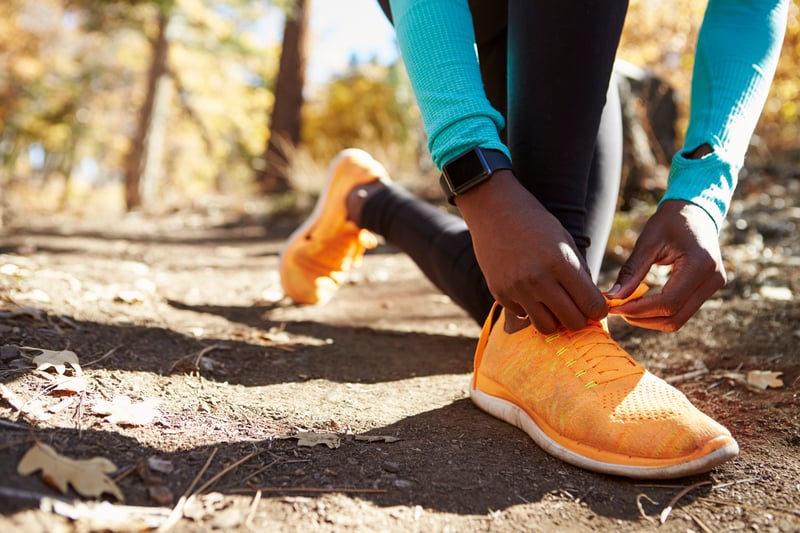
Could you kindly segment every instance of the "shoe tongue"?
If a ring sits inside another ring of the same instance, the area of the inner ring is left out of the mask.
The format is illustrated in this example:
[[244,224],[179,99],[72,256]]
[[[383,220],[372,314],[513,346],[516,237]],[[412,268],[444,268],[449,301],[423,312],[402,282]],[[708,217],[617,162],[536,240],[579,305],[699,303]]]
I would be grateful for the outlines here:
[[610,337],[605,321],[591,322],[585,337],[580,340],[580,347],[576,346],[586,362],[590,366],[603,377],[609,379],[618,379],[627,375],[640,373],[645,370],[637,363]]

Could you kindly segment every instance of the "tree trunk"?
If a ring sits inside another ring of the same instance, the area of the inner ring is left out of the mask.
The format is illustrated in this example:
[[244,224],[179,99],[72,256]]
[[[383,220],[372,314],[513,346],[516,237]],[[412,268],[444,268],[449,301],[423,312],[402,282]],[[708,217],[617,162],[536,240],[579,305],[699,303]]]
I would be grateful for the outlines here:
[[167,28],[169,21],[169,15],[160,11],[158,21],[158,33],[152,44],[152,56],[147,81],[145,99],[139,114],[137,128],[125,161],[125,201],[128,211],[142,206],[142,177],[149,157],[148,140],[151,130],[159,89],[167,73],[167,60],[169,45],[167,38]]
[[283,38],[283,42],[278,74],[276,83],[274,104],[270,119],[270,134],[264,154],[264,167],[258,173],[255,180],[263,193],[282,192],[290,189],[290,184],[287,176],[288,158],[287,150],[298,145],[300,139],[301,117],[306,60],[306,40],[309,18],[308,0],[296,0],[293,11],[287,14]]
[[666,188],[666,178],[671,160],[676,150],[676,131],[677,109],[676,95],[673,89],[665,82],[644,69],[617,59],[615,66],[615,73],[619,88],[622,107],[623,131],[623,159],[622,180],[620,192],[620,208],[624,210],[629,208],[633,199],[639,197],[658,197]]

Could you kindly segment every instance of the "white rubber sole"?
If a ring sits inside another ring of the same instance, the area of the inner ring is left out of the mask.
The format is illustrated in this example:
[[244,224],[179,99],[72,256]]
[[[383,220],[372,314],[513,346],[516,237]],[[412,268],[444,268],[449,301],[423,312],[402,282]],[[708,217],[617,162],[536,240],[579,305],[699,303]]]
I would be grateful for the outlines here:
[[549,454],[570,464],[595,472],[638,479],[671,479],[703,473],[737,456],[739,452],[738,444],[734,441],[703,456],[688,462],[675,465],[654,467],[622,465],[595,460],[578,454],[560,445],[543,432],[524,410],[510,402],[493,396],[473,388],[470,384],[470,397],[479,408],[500,419],[521,429],[531,437],[536,444]]

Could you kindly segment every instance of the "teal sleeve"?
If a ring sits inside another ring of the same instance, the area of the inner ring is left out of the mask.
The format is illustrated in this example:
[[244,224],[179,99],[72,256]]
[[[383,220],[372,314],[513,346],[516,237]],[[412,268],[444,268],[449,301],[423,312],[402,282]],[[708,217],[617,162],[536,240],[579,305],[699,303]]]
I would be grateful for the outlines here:
[[473,146],[497,149],[511,155],[498,134],[504,126],[504,120],[500,112],[492,107],[485,95],[477,55],[471,15],[467,0],[391,0],[391,8],[399,46],[423,119],[428,137],[428,146],[435,164],[440,170],[444,163]]
[[[684,200],[692,202],[707,211],[719,230],[729,207],[750,140],[764,105],[775,72],[787,22],[789,0],[710,0],[698,37],[692,81],[689,123],[683,149],[673,158],[666,194],[662,200]],[[706,142],[712,147],[713,153],[701,159],[688,159],[686,155]]]

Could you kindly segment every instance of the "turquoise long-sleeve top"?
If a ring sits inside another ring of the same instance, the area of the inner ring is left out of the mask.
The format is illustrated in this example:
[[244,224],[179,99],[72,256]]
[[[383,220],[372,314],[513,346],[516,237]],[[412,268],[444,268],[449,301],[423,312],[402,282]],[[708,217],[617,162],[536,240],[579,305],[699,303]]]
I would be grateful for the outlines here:
[[[662,200],[677,199],[691,202],[706,210],[719,229],[728,210],[750,140],[766,100],[778,61],[787,21],[789,0],[710,0],[698,36],[693,73],[689,123],[682,149],[673,158],[666,192]],[[472,19],[467,0],[390,0],[399,45],[428,134],[428,147],[438,168],[463,151],[475,146],[498,149],[511,156],[499,133],[504,128],[504,118],[489,102],[484,93],[475,46]],[[714,152],[700,159],[687,159],[687,153],[707,142]]]

